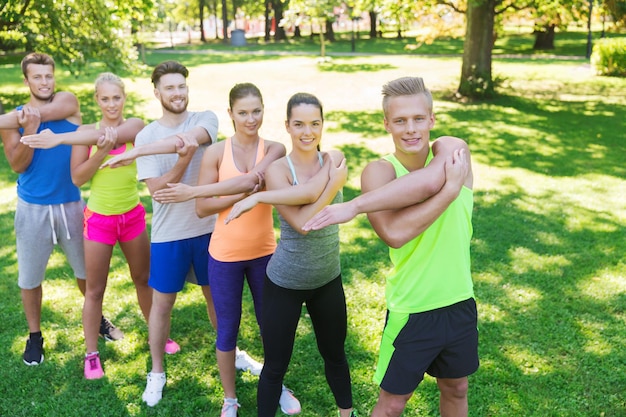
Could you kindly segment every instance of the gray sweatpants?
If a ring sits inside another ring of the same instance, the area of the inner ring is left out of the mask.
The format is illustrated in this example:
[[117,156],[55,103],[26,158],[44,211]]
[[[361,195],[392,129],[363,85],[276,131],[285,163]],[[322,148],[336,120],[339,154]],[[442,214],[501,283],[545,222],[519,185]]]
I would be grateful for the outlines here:
[[15,228],[18,265],[18,286],[23,289],[32,289],[38,287],[43,282],[48,262],[55,245],[59,244],[74,272],[75,277],[85,280],[85,266],[83,240],[83,214],[84,202],[80,201],[56,205],[50,205],[30,204],[18,198],[14,222]]

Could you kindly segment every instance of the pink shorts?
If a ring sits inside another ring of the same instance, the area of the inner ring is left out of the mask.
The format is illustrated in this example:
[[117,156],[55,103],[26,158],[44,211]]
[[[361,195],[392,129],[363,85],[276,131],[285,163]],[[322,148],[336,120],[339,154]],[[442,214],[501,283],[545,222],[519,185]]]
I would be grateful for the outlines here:
[[129,241],[137,237],[146,229],[145,208],[139,203],[135,208],[123,214],[115,215],[104,215],[96,213],[87,208],[84,211],[84,227],[83,234],[85,239],[111,245],[115,245],[117,241],[124,242]]

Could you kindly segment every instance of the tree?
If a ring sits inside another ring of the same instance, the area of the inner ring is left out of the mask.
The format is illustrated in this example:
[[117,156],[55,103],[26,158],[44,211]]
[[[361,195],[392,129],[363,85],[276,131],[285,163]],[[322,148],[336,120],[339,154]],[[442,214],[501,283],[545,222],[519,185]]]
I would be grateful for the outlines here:
[[313,22],[317,22],[319,28],[320,48],[320,56],[325,58],[325,47],[326,37],[324,32],[332,29],[332,23],[335,21],[334,8],[342,4],[337,0],[324,0],[320,1],[308,0],[292,0],[290,9],[285,18],[293,23],[296,18],[299,22],[303,17],[309,17]]
[[495,37],[495,28],[496,16],[510,10],[519,10],[529,7],[530,3],[522,3],[511,0],[467,0],[466,10],[463,9],[463,1],[445,0],[436,0],[436,3],[448,6],[458,12],[466,14],[466,21],[464,47],[461,76],[457,92],[458,96],[474,99],[486,98],[494,95],[495,91],[492,73],[492,54]]
[[589,8],[589,0],[571,0],[545,1],[535,0],[530,8],[535,20],[535,27],[534,31],[535,37],[535,42],[533,48],[536,50],[549,50],[554,49],[554,42],[557,28],[564,28],[569,22],[576,21],[586,21]]
[[[0,38],[4,39],[12,36],[15,41],[12,46],[22,49],[49,53],[59,63],[67,67],[74,73],[88,70],[88,61],[95,60],[103,62],[113,71],[135,68],[138,56],[131,34],[134,23],[141,22],[144,16],[150,16],[153,5],[152,0],[116,0],[112,1],[98,0],[47,0],[31,1],[7,0],[0,8],[1,13],[0,24]],[[4,50],[8,50],[6,42],[2,45]]]
[[495,92],[492,79],[492,57],[496,0],[469,0],[467,6],[465,39],[460,83],[458,89],[458,93],[463,96],[474,98],[490,96]]
[[626,2],[623,0],[604,0],[600,6],[609,13],[616,24],[621,24],[622,26],[626,26]]

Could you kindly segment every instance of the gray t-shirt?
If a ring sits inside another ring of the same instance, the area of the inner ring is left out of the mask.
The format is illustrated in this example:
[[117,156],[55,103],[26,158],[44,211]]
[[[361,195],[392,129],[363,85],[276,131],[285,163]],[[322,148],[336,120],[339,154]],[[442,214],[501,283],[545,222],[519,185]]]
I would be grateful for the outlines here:
[[[182,203],[160,204],[152,199],[153,213],[151,225],[151,241],[155,243],[169,242],[196,237],[212,232],[214,228],[216,217],[215,215],[200,218],[196,215],[194,199]],[[201,112],[188,112],[188,117],[184,122],[174,128],[163,126],[157,121],[152,122],[139,132],[136,138],[136,146],[145,145],[176,134],[188,131],[197,126],[203,127],[209,134],[213,143],[217,138],[218,120],[215,114],[209,110]],[[177,161],[179,156],[175,153],[144,156],[137,159],[138,180],[159,177],[170,171]],[[203,154],[209,144],[200,146],[194,155],[186,171],[181,179],[182,183],[195,186],[197,182]]]
[[[277,247],[267,266],[267,275],[274,284],[284,288],[298,290],[306,290],[319,288],[336,278],[341,272],[339,245],[338,225],[332,225],[319,230],[309,232],[307,235],[303,235],[294,230],[283,217],[279,215],[281,234]],[[342,192],[337,192],[332,204],[340,203],[342,199]]]

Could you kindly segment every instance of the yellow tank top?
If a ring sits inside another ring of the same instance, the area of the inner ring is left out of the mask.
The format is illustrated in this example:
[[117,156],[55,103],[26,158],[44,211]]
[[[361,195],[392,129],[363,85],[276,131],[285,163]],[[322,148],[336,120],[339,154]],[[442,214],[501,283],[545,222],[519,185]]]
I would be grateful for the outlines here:
[[[137,172],[136,164],[134,161],[129,165],[113,169],[109,168],[98,170],[91,179],[90,194],[87,205],[90,210],[96,213],[104,215],[112,215],[123,214],[135,208],[139,203]],[[106,161],[114,156],[127,152],[133,149],[133,144],[129,142],[115,149],[111,150],[104,160]],[[90,157],[98,150],[94,144],[91,148],[89,153]],[[95,126],[99,129],[99,121]]]
[[[272,205],[259,204],[253,209],[225,225],[224,220],[232,208],[227,208],[219,213],[208,249],[210,254],[214,259],[224,262],[234,262],[254,259],[272,254],[276,247],[276,240],[274,235],[272,211]],[[244,175],[235,165],[232,149],[232,141],[229,137],[225,142],[224,151],[221,164],[218,171],[218,180],[223,181],[238,176]],[[264,158],[264,139],[259,140],[255,162],[255,166]]]

